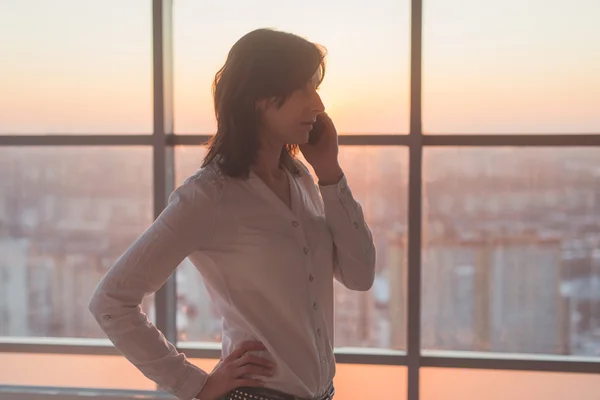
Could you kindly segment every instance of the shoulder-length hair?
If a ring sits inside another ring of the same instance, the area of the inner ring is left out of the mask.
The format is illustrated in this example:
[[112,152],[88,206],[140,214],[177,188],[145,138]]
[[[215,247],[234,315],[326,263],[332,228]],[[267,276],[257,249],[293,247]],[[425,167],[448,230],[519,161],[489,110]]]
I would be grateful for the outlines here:
[[[216,73],[212,88],[213,93],[215,114],[217,121],[217,132],[208,143],[208,152],[203,163],[203,167],[215,160],[225,175],[244,178],[248,177],[251,165],[255,162],[259,148],[258,121],[256,102],[262,99],[275,99],[280,107],[293,92],[305,86],[318,70],[321,84],[325,74],[325,48],[296,35],[271,29],[258,29],[246,34],[233,45],[222,68]],[[280,161],[282,165],[297,173],[294,158],[298,151],[298,146],[288,144],[282,150]]]

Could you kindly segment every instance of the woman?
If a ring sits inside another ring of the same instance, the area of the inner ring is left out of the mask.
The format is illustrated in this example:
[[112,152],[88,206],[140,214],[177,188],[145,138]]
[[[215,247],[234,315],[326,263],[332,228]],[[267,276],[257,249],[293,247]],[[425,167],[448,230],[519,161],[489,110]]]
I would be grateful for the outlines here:
[[[369,291],[374,279],[375,248],[360,205],[353,197],[338,161],[337,133],[323,106],[317,91],[325,72],[324,49],[295,35],[273,30],[260,29],[247,34],[232,47],[225,64],[216,76],[213,89],[218,128],[201,169],[171,194],[167,207],[152,225],[123,255],[100,282],[90,302],[90,310],[115,347],[146,376],[180,399],[332,399],[335,365],[333,350],[333,278],[352,290]],[[147,319],[140,307],[143,298],[159,289],[187,256],[198,267],[213,302],[223,317],[222,359],[210,374],[191,364]],[[309,171],[295,156],[299,149],[318,177],[318,186]],[[322,125],[317,136],[316,124]]]

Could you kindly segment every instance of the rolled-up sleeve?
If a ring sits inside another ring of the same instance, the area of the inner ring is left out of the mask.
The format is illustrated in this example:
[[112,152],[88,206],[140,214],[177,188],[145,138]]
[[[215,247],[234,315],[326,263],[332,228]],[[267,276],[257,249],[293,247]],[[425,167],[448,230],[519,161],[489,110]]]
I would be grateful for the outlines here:
[[167,207],[154,222],[125,252],[101,280],[89,302],[89,309],[102,329],[117,349],[122,354],[147,377],[178,398],[188,400],[194,398],[206,382],[207,373],[189,362],[185,355],[179,352],[148,319],[141,307],[142,300],[159,289],[188,255],[208,245],[213,240],[214,220],[216,204],[209,191],[204,191],[193,180],[187,182],[171,194]]
[[371,231],[366,223],[361,205],[354,197],[345,176],[337,184],[325,186],[318,185],[324,202],[325,216],[328,226],[332,234],[335,249],[334,254],[334,268],[335,278],[349,289],[360,291],[369,290],[373,284],[375,272],[376,252]]

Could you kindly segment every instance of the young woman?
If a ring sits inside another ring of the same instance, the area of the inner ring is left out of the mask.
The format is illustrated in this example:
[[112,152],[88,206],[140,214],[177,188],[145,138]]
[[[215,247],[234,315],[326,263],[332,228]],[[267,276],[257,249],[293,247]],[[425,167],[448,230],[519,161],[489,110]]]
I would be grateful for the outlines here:
[[[102,329],[122,354],[149,378],[180,399],[332,399],[334,391],[332,381],[335,374],[333,288],[335,278],[350,290],[367,291],[374,281],[375,247],[360,205],[354,198],[338,160],[337,132],[323,105],[317,91],[325,72],[325,50],[298,36],[274,30],[260,29],[246,34],[231,49],[224,66],[216,75],[213,87],[215,109],[218,126],[201,169],[172,193],[167,208],[116,263],[98,285],[89,307]],[[204,371],[190,363],[149,321],[139,305],[144,297],[158,290],[186,257],[199,269],[212,300],[223,317],[222,359],[211,373]],[[318,183],[296,155],[299,149],[314,170]]]

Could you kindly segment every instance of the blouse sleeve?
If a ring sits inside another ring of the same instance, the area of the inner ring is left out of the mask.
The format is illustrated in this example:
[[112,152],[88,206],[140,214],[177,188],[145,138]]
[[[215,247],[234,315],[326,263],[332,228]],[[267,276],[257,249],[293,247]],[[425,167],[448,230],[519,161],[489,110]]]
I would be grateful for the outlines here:
[[296,164],[305,179],[304,184],[310,187],[310,192],[314,195],[313,199],[319,203],[319,207],[324,214],[326,222],[331,233],[334,246],[333,263],[334,277],[348,289],[359,291],[368,291],[374,283],[376,260],[376,250],[372,234],[364,216],[363,210],[360,204],[353,195],[345,174],[338,183],[330,185],[316,185],[313,176],[303,162],[296,160]]
[[366,222],[361,205],[354,197],[345,176],[337,184],[319,187],[323,200],[326,220],[333,237],[334,247],[334,277],[350,290],[365,291],[372,287],[375,274],[376,250],[371,232]]

